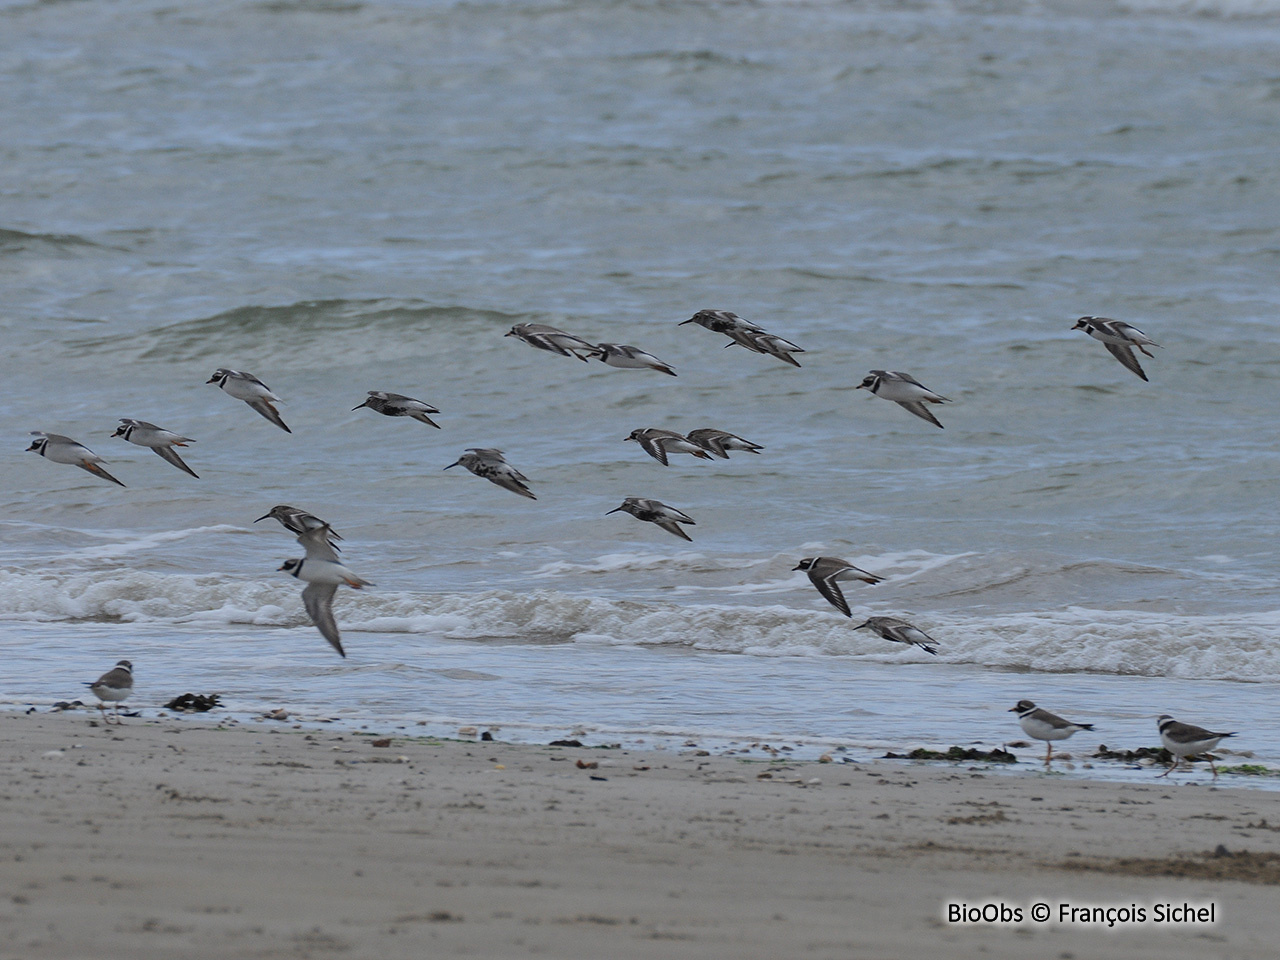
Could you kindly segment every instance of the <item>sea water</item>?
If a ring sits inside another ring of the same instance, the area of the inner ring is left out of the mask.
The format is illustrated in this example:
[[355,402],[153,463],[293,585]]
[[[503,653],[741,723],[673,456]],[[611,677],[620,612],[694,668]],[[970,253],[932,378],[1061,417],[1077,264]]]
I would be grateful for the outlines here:
[[[283,706],[298,716],[446,733],[475,724],[527,741],[578,733],[595,742],[787,744],[810,755],[843,745],[850,754],[1021,739],[1009,707],[1023,697],[1098,728],[1066,746],[1153,746],[1157,714],[1241,733],[1228,744],[1280,765],[1280,602],[1277,598],[1280,200],[1280,3],[1256,2],[523,2],[110,2],[0,4],[3,148],[0,206],[0,413],[8,429],[0,517],[0,629],[7,660],[0,701],[16,707],[85,697],[81,683],[128,657],[145,713],[182,691],[217,692],[238,716]],[[301,547],[264,513],[278,502],[301,506],[334,524],[348,565],[376,587],[338,592],[334,609],[349,656],[340,660],[305,618],[298,583],[276,569]],[[561,357],[502,336],[520,322],[552,323],[592,340],[636,344],[674,366],[678,377]],[[708,462],[675,453],[665,468],[623,438],[644,427],[727,429],[765,447]],[[730,309],[803,347],[798,369],[683,321],[702,308]],[[1071,324],[1082,314],[1123,318],[1157,340],[1144,383]],[[904,370],[954,402],[934,408],[944,431],[856,387],[870,369]],[[70,435],[104,456],[127,489],[24,452],[32,429]],[[845,585],[852,623],[818,596],[797,561],[838,555],[886,579]],[[197,440],[181,452],[200,480],[111,435],[119,417],[145,419]],[[290,436],[205,381],[220,366],[253,372],[276,391]],[[534,502],[448,466],[468,447],[498,447],[529,478]],[[694,517],[690,544],[612,509],[628,496],[660,498]],[[851,628],[871,614],[904,616],[938,640],[936,658]],[[440,429],[358,408],[370,389],[406,393],[439,407]]]

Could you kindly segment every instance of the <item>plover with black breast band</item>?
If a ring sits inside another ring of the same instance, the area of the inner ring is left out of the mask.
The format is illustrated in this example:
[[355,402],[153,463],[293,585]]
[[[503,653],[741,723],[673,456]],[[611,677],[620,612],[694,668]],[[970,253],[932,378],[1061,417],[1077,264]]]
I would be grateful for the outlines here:
[[1125,367],[1143,380],[1148,382],[1148,378],[1133,352],[1134,347],[1150,359],[1155,356],[1145,349],[1146,346],[1160,346],[1139,329],[1125,322],[1101,317],[1085,316],[1078,319],[1071,329],[1082,330],[1095,339],[1103,343],[1107,350]]
[[927,404],[937,404],[952,402],[947,398],[927,388],[908,374],[898,371],[872,370],[855,389],[868,389],[873,395],[896,403],[908,411],[940,428],[944,427],[928,408]]
[[263,417],[288,433],[293,433],[282,419],[278,410],[273,406],[273,402],[283,402],[260,380],[251,374],[226,368],[218,368],[205,384],[216,383],[228,395],[244,402]]
[[1214,780],[1218,777],[1213,757],[1207,753],[1216,748],[1222,739],[1235,736],[1236,732],[1212,732],[1204,728],[1175,720],[1168,714],[1159,716],[1157,723],[1162,744],[1175,758],[1174,764],[1161,777],[1167,776],[1175,770],[1185,758],[1190,764],[1190,758],[1203,755],[1209,760]]
[[115,666],[93,682],[86,682],[86,686],[99,699],[104,723],[109,723],[105,709],[105,702],[112,702],[114,706],[115,723],[120,723],[119,704],[131,695],[133,688],[132,663],[128,660],[119,660]]
[[1050,765],[1052,754],[1052,742],[1067,739],[1080,730],[1093,730],[1093,724],[1073,723],[1037,706],[1033,701],[1023,699],[1007,712],[1017,712],[1020,726],[1027,735],[1046,742],[1047,750],[1045,761],[1046,768]]
[[122,487],[127,486],[100,466],[106,461],[78,442],[66,436],[38,431],[32,431],[31,435],[38,438],[25,450],[29,452],[36,452],[46,459],[59,463],[74,465]]
[[198,480],[198,475],[184,462],[174,448],[196,442],[191,438],[184,437],[145,421],[120,417],[120,425],[111,437],[120,437],[134,444],[152,449],[160,457]]

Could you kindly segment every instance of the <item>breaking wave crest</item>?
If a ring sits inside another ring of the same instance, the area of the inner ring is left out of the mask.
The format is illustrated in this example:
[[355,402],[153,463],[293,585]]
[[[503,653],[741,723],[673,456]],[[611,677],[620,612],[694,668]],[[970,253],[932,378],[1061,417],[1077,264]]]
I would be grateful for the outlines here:
[[[889,662],[925,658],[927,654],[884,641],[834,612],[797,609],[778,604],[684,604],[575,595],[552,590],[427,594],[342,590],[334,607],[343,631],[435,635],[445,640],[675,646],[747,656],[839,656]],[[938,662],[1049,672],[1095,672],[1138,676],[1280,682],[1280,611],[1221,617],[1070,607],[1054,611],[990,616],[911,617],[938,641]],[[236,625],[301,625],[307,622],[295,584],[237,580],[221,576],[168,575],[127,569],[64,574],[0,572],[0,619],[33,621],[96,620],[207,625],[212,628]]]

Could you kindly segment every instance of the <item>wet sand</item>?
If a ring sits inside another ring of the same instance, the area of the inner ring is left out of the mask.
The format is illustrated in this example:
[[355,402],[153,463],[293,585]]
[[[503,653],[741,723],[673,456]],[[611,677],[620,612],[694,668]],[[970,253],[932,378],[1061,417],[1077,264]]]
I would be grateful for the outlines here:
[[[1273,957],[1280,938],[1280,796],[1272,792],[1209,786],[1207,775],[1123,785],[989,770],[978,764],[746,762],[735,757],[401,738],[376,747],[377,737],[268,721],[220,728],[209,718],[134,719],[109,727],[79,713],[1,714],[0,958],[300,957],[835,958],[946,955],[950,957]],[[1031,905],[1136,906],[1147,912],[1146,924],[1022,923],[965,926],[947,921],[949,901],[1030,910]],[[1163,903],[1213,906],[1214,924],[1150,923]]]

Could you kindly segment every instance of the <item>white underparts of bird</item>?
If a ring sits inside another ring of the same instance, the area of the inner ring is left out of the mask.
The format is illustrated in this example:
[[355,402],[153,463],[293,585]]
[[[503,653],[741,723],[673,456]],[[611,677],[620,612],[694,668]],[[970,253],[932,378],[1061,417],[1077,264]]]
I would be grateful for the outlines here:
[[1236,732],[1213,732],[1201,727],[1177,721],[1167,714],[1158,717],[1158,728],[1162,744],[1175,758],[1175,763],[1162,776],[1166,776],[1174,771],[1183,760],[1202,755],[1206,756],[1210,763],[1214,778],[1218,778],[1213,758],[1207,754],[1216,747],[1222,739],[1235,736]]
[[330,541],[332,533],[326,526],[300,534],[297,539],[306,551],[306,558],[286,560],[279,569],[307,583],[301,596],[308,615],[321,634],[341,656],[346,657],[332,610],[332,603],[338,587],[343,584],[355,589],[375,585],[360,578],[340,561]]
[[366,407],[386,416],[393,417],[408,417],[430,425],[439,429],[439,425],[429,418],[428,414],[439,414],[438,409],[422,401],[395,393],[380,391],[368,391],[368,398],[362,403],[352,408],[353,411]]
[[287,530],[298,536],[323,529],[332,548],[338,550],[333,541],[342,539],[327,522],[299,508],[281,504],[275,506],[266,514],[252,521],[256,523],[266,519],[275,519]]
[[676,372],[669,365],[647,352],[637,347],[622,344],[600,343],[595,347],[593,352],[587,355],[598,359],[611,367],[631,369],[653,369],[672,376],[677,376]]
[[937,642],[913,624],[896,617],[882,616],[872,617],[853,629],[870,629],[886,640],[904,644],[917,646],[926,652],[935,655]]
[[624,441],[636,441],[647,454],[665,466],[669,466],[667,455],[670,452],[688,453],[697,458],[708,460],[713,459],[699,444],[679,433],[659,428],[640,428],[633,431]]
[[73,465],[122,487],[126,486],[100,465],[107,462],[80,443],[62,435],[45,433],[41,431],[32,431],[31,435],[37,438],[25,451],[36,452],[46,459],[56,462]]
[[1107,350],[1125,367],[1143,380],[1149,380],[1132,350],[1136,349],[1149,358],[1155,356],[1145,349],[1146,346],[1160,346],[1139,329],[1125,322],[1101,317],[1085,316],[1078,319],[1071,329],[1082,330],[1095,339],[1103,343]]
[[150,448],[164,460],[195,478],[199,477],[181,458],[173,448],[187,445],[196,441],[171,432],[148,422],[134,419],[120,418],[120,425],[111,437],[120,437],[134,444]]
[[687,541],[692,539],[678,524],[695,525],[695,521],[686,514],[679,510],[655,499],[627,497],[619,507],[607,512],[606,516],[615,512],[627,512],[637,519],[653,523],[663,529]]
[[573,356],[585,362],[597,349],[596,345],[582,338],[549,325],[537,323],[521,323],[513,326],[505,336],[518,338],[533,347],[566,356]]
[[1093,730],[1093,724],[1073,723],[1038,707],[1030,700],[1021,700],[1007,712],[1017,712],[1021,729],[1029,736],[1046,742],[1047,748],[1045,763],[1049,764],[1052,754],[1052,742],[1068,738],[1080,730]]
[[707,451],[722,459],[729,459],[729,450],[738,450],[759,454],[764,447],[722,430],[711,428],[700,428],[689,432],[687,439],[695,443]]
[[282,419],[272,402],[283,402],[264,383],[250,374],[225,368],[218,368],[206,383],[216,383],[228,395],[244,402],[263,417],[288,433],[292,432]]
[[847,603],[837,581],[859,580],[872,585],[882,582],[883,578],[861,569],[840,558],[825,556],[802,559],[793,570],[806,572],[812,584],[826,600],[847,617],[853,616]]
[[925,406],[930,403],[939,404],[951,401],[925,387],[909,375],[898,371],[873,370],[855,389],[867,389],[877,397],[895,402],[910,412],[940,428],[944,427]]
[[444,468],[446,470],[460,465],[475,475],[491,482],[505,489],[533,500],[537,499],[526,485],[529,481],[522,473],[506,462],[503,452],[495,448],[468,448],[466,452],[455,462]]

